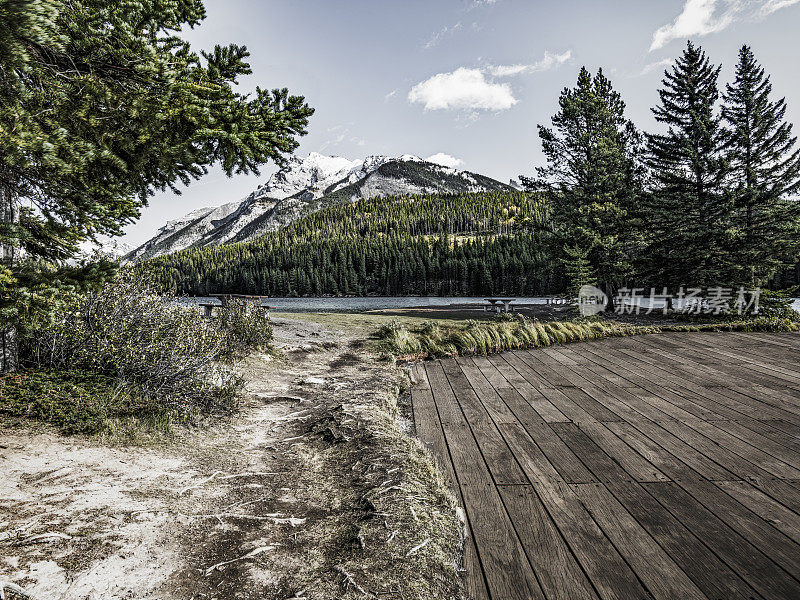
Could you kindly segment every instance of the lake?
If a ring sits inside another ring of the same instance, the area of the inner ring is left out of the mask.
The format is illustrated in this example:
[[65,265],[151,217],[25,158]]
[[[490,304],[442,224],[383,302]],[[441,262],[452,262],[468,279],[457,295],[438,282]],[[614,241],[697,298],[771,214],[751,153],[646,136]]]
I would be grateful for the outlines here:
[[[278,312],[361,312],[375,310],[428,307],[443,307],[455,304],[481,305],[485,304],[484,297],[316,297],[290,298],[271,297],[262,301]],[[184,297],[179,300],[183,303],[191,304],[204,303],[218,303],[218,299],[203,297]],[[547,299],[543,297],[516,297],[516,304],[545,304]]]
[[[274,297],[266,299],[262,302],[272,307],[278,312],[361,312],[375,310],[428,307],[443,307],[451,305],[481,305],[485,304],[484,297],[321,297],[287,298]],[[211,303],[219,303],[217,299],[206,297],[185,297],[178,300],[182,303],[188,304]],[[516,297],[516,304],[546,304],[547,297]],[[800,298],[794,300],[793,308],[800,313]]]

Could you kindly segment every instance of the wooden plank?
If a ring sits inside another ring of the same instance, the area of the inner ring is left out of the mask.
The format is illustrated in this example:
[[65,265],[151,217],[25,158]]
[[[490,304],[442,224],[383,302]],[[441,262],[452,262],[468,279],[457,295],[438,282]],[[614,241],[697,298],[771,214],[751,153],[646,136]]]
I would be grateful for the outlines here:
[[[754,462],[746,459],[725,447],[703,435],[685,423],[673,421],[665,421],[658,424],[709,459],[719,464],[731,473],[736,475],[735,479],[751,477],[756,478],[775,476],[772,472],[763,469]],[[729,479],[729,477],[710,477],[707,479]]]
[[718,515],[723,515],[727,524],[789,573],[800,582],[800,546],[754,513],[725,493],[712,482],[699,480],[678,482],[680,486],[708,509]]
[[644,482],[666,481],[670,479],[652,463],[634,450],[622,439],[616,435],[608,428],[608,424],[589,422],[577,423],[577,426],[612,459],[616,461],[634,480]]
[[530,437],[534,440],[546,457],[566,482],[573,483],[585,483],[594,482],[595,478],[582,462],[551,427],[561,425],[557,423],[540,425],[536,423],[532,425],[528,424],[523,424]]
[[730,362],[725,360],[726,358],[736,362],[745,364],[751,369],[771,377],[777,378],[792,385],[800,384],[800,370],[794,369],[787,366],[783,366],[773,363],[759,360],[753,352],[746,355],[716,346],[708,347],[706,351],[711,353],[721,358],[720,362],[726,364]]
[[800,514],[800,487],[797,486],[797,482],[767,478],[758,478],[749,480],[752,485],[782,504],[794,512]]
[[[752,463],[780,478],[792,479],[800,478],[800,471],[784,461],[725,431],[716,424],[703,421],[692,420],[684,423],[709,439]],[[796,458],[789,457],[792,463],[797,463]]]
[[793,441],[800,441],[800,425],[798,424],[780,419],[770,419],[762,417],[760,421],[766,424],[773,428],[781,430],[791,436]]
[[479,448],[496,484],[508,484],[527,483],[524,473],[520,469],[493,421],[491,416],[466,379],[458,365],[451,361],[445,361],[443,367],[456,399],[460,405],[466,421],[479,444]]
[[548,600],[569,600],[577,598],[593,599],[598,597],[574,556],[531,486],[514,485],[516,486],[499,486],[500,494],[545,595]]
[[800,544],[800,515],[786,507],[746,481],[730,481],[728,482],[716,482],[716,485],[754,513],[762,518],[795,542]]
[[[711,358],[700,349],[688,345],[678,354],[667,351],[664,354],[682,362],[685,368],[691,369],[705,379],[707,385],[717,385],[723,387],[728,387],[744,393],[751,393],[757,383],[762,394],[767,394],[771,401],[780,403],[783,408],[797,415],[800,414],[800,408],[792,403],[792,397],[800,388],[794,390],[792,382],[782,379],[776,374],[765,374],[758,366],[747,363],[733,363]],[[781,392],[782,388],[793,388],[792,394]],[[642,344],[652,344],[652,340],[642,340]]]
[[[736,383],[746,377],[748,371],[739,369],[732,378],[730,373],[721,371],[719,362],[713,362],[708,365],[693,357],[699,356],[687,348],[679,352],[671,352],[660,347],[655,340],[641,338],[636,340],[636,345],[635,349],[640,351],[644,348],[659,352],[657,356],[651,354],[637,355],[630,349],[621,349],[622,352],[634,359],[640,359],[648,362],[652,365],[663,363],[664,357],[681,366],[680,374],[683,379],[683,385],[699,393],[712,394],[716,391],[732,391],[737,393],[739,399],[749,398],[754,401],[752,385],[743,385]],[[765,399],[758,399],[753,406],[779,408],[762,401]],[[792,418],[796,417],[796,412],[790,411]],[[781,407],[781,415],[788,412]]]
[[644,374],[641,368],[637,370],[636,365],[641,365],[638,361],[634,362],[627,356],[621,356],[613,352],[608,352],[600,354],[592,350],[591,345],[578,349],[570,349],[576,354],[597,360],[608,369],[628,379],[635,388],[652,397],[659,397],[683,410],[695,417],[707,419],[724,418],[726,414],[713,409],[704,403],[697,401],[695,397],[677,393],[666,387],[663,380],[650,379]]
[[517,357],[526,367],[535,372],[542,381],[546,382],[548,387],[559,386],[569,386],[574,384],[561,373],[560,370],[551,368],[542,362],[539,357],[539,350],[535,351],[521,351],[511,352],[510,354]]
[[627,422],[620,423],[610,423],[606,426],[631,447],[668,477],[673,480],[692,478],[700,478],[701,474],[676,457],[665,448]]
[[462,389],[472,388],[476,394],[480,395],[481,400],[495,422],[501,422],[514,421],[516,418],[502,399],[496,392],[493,387],[486,379],[481,371],[472,362],[468,357],[458,359],[455,363],[451,360],[443,363],[451,367],[448,371],[451,377],[455,377]]
[[[782,465],[787,465],[795,472],[800,466],[800,443],[793,442],[790,437],[774,430],[779,436],[763,435],[753,430],[758,429],[763,432],[769,434],[768,428],[761,423],[747,419],[742,422],[730,421],[712,421],[699,430],[702,432],[711,425],[718,431],[713,435],[707,436],[728,447],[733,447],[726,442],[733,437],[736,441],[732,443],[747,455],[751,454],[748,447],[757,449],[759,455],[764,454],[770,457],[769,461],[779,460]],[[777,476],[788,478],[798,478],[798,475],[790,475],[787,469],[781,466],[780,470],[788,472]],[[776,442],[776,437],[781,440]]]
[[501,354],[490,358],[491,363],[505,379],[508,385],[503,388],[509,387],[513,389],[531,405],[545,422],[558,422],[568,420],[569,419],[562,413],[548,400],[540,393],[536,386],[529,382],[512,364],[512,363]]
[[[417,434],[421,440],[433,453],[440,469],[448,480],[462,508],[464,507],[463,495],[458,483],[439,417],[426,371],[423,365],[419,365],[416,374],[418,383],[412,390],[412,403]],[[467,516],[465,527],[466,533],[464,544],[463,568],[464,583],[468,596],[474,600],[488,600],[489,596],[486,586],[483,571],[478,558],[471,524]]]
[[[557,387],[553,386],[537,385],[530,383],[537,390],[540,397],[562,414],[566,418],[558,419],[545,419],[549,422],[561,422],[569,420],[577,421],[590,420],[597,417],[614,419],[619,418],[604,407],[595,402],[581,390],[570,385]],[[505,358],[512,366],[530,382],[538,380],[542,377],[517,355],[510,355]],[[589,405],[593,401],[599,408]]]
[[643,417],[655,421],[671,418],[691,418],[690,414],[676,407],[664,404],[662,400],[652,394],[648,394],[631,386],[621,386],[614,381],[621,378],[600,365],[588,364],[585,368],[586,372],[598,377],[598,383],[595,388],[601,390],[599,395],[590,392],[594,398],[627,420],[630,418],[610,403],[617,404],[622,403],[639,415],[633,418]]
[[591,515],[656,600],[692,599],[707,600],[706,596],[685,573],[614,497],[606,488],[598,484],[584,484],[571,486]]
[[570,448],[592,472],[598,480],[603,482],[619,480],[631,480],[632,476],[623,469],[617,462],[612,459],[591,439],[576,425],[572,423],[552,424],[553,429]]
[[422,383],[411,392],[414,423],[424,443],[438,455],[450,456],[449,476],[457,482],[471,534],[466,550],[474,554],[471,578],[484,586],[482,599],[511,597],[564,598],[792,598],[800,592],[800,408],[793,385],[800,382],[800,360],[790,353],[800,349],[800,337],[739,337],[685,334],[621,339],[428,364],[414,369]]
[[[767,450],[773,455],[783,459],[788,456],[797,457],[800,453],[800,437],[791,435],[774,426],[772,421],[761,421],[749,418],[743,418],[733,421],[728,420],[723,423],[714,422],[719,427],[756,446]],[[786,460],[791,464],[797,465]]]
[[752,588],[710,550],[687,528],[638,484],[623,482],[615,482],[606,485],[608,489],[625,508],[671,557],[697,586],[711,599],[740,599],[749,600],[756,595]]
[[[659,424],[649,421],[637,421],[630,424],[645,436],[668,451],[672,455],[705,478],[711,480],[723,480],[738,479],[742,477],[734,471],[724,467],[714,460],[702,453],[690,443],[688,443],[665,428],[665,421]],[[677,476],[667,471],[666,474],[674,480]],[[658,466],[664,471],[665,467],[663,464]],[[763,475],[767,472],[758,471]]]
[[475,440],[461,411],[440,362],[426,364],[426,371],[439,411],[442,426],[462,494],[465,512],[469,521],[477,552],[484,575],[489,596],[499,598],[544,598],[526,556],[516,535]]
[[593,585],[599,596],[605,600],[617,599],[648,598],[649,594],[642,586],[639,580],[592,518],[566,483],[560,480],[555,470],[527,433],[517,424],[501,424],[500,428],[543,504]]
[[468,484],[461,486],[466,510],[469,514],[478,555],[483,568],[490,597],[525,600],[544,599],[543,594],[503,505],[497,490],[493,485],[482,485]]
[[775,599],[787,599],[796,598],[800,592],[800,584],[793,578],[743,537],[732,529],[722,520],[674,483],[645,483],[641,485],[706,545],[764,598]]
[[[675,392],[690,393],[696,402],[704,400],[713,404],[705,404],[716,412],[720,412],[722,406],[754,418],[796,418],[793,414],[753,397],[751,391],[746,394],[734,389],[729,389],[732,383],[730,377],[720,379],[717,373],[710,369],[703,371],[692,361],[688,361],[679,353],[670,353],[662,350],[658,355],[646,350],[656,350],[653,340],[637,340],[635,349],[621,347],[620,352],[655,380],[670,386]],[[670,369],[665,367],[665,357],[669,360]],[[728,418],[738,418],[728,413]]]
[[[462,509],[464,505],[462,493],[456,477],[441,425],[424,365],[416,365],[415,375],[416,385],[411,391],[412,397],[412,406],[417,434],[422,442],[433,454],[440,470],[448,481]],[[482,568],[478,559],[471,526],[468,518],[465,526],[466,534],[464,543],[463,568],[464,583],[468,596],[474,600],[488,600],[489,596],[487,591]]]
[[[515,422],[521,423],[528,432],[535,440],[552,464],[565,480],[569,482],[591,482],[595,480],[592,475],[568,447],[545,422],[540,419],[537,413],[529,409],[529,405],[522,405],[518,403],[512,403],[513,407],[512,413],[516,419],[503,418],[495,420],[499,427],[500,423]],[[470,381],[476,381],[478,376],[474,372]],[[495,394],[494,387],[490,393]]]
[[453,489],[457,489],[457,483],[442,429],[432,392],[427,385],[427,376],[425,376],[426,386],[419,384],[411,390],[413,414],[417,436],[426,448],[432,453],[445,477]]

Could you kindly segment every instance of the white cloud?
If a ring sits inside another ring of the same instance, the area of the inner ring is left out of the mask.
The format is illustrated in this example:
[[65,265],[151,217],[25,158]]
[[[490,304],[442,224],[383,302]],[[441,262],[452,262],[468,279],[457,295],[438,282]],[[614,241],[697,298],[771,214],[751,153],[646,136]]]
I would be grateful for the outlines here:
[[429,41],[424,44],[424,49],[429,49],[437,45],[443,38],[456,32],[463,28],[461,21],[452,26],[446,26],[437,32],[433,34]]
[[358,146],[366,146],[366,140],[362,137],[354,135],[349,128],[342,125],[336,125],[331,127],[327,128],[327,132],[336,135],[328,139],[320,146],[319,151],[321,152],[330,147],[339,145],[346,141],[357,145]]
[[721,31],[733,23],[740,20],[754,20],[766,17],[781,9],[797,4],[800,0],[685,0],[682,11],[676,18],[673,23],[662,26],[653,35],[650,52],[659,49],[676,39],[683,39],[695,36],[702,36]]
[[781,9],[797,4],[800,0],[767,0],[759,10],[759,17],[765,17]]
[[529,72],[536,72],[550,70],[570,60],[571,56],[571,51],[567,50],[565,53],[557,54],[546,51],[542,59],[532,64],[501,65],[488,67],[488,72],[497,77],[507,77]]
[[437,164],[443,166],[453,168],[459,167],[463,165],[463,160],[457,158],[445,153],[441,152],[430,156],[426,160],[429,162]]
[[644,75],[652,72],[663,67],[667,67],[673,64],[673,59],[669,58],[663,60],[645,65],[641,71],[639,75]]
[[487,80],[483,72],[479,69],[461,67],[450,73],[439,73],[415,85],[408,94],[408,102],[424,104],[425,110],[484,110],[499,111],[508,109],[518,102],[508,84],[495,83]]
[[532,64],[498,65],[476,68],[461,67],[450,73],[439,73],[415,85],[408,94],[408,102],[424,104],[426,110],[436,110],[449,109],[475,111],[480,110],[488,110],[497,111],[506,110],[518,102],[509,84],[494,82],[491,77],[508,77],[525,73],[549,70],[563,64],[571,58],[571,51],[558,54],[546,51],[542,59]]
[[384,100],[387,101],[394,97],[398,92],[399,90],[397,89],[395,89],[393,90],[384,96]]
[[[650,51],[661,48],[674,39],[686,38],[696,35],[705,35],[723,30],[732,23],[739,3],[737,0],[686,0],[682,11],[673,23],[661,27],[654,33]],[[721,14],[716,14],[722,5],[727,9]]]

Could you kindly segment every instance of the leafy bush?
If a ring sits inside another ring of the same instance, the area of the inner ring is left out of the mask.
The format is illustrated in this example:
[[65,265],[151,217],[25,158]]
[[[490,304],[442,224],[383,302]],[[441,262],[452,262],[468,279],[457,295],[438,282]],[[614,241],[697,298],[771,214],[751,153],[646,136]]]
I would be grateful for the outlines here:
[[259,305],[252,302],[248,302],[232,300],[224,307],[219,308],[213,323],[221,342],[222,351],[220,357],[226,359],[233,359],[244,355],[253,350],[262,350],[270,347],[273,339],[273,328],[267,311]]
[[0,376],[0,414],[36,419],[57,426],[65,433],[97,433],[107,428],[109,416],[123,409],[124,401],[113,379],[102,375],[75,371],[55,372],[32,371],[25,373]]
[[78,296],[68,308],[57,314],[50,324],[27,333],[23,346],[23,357],[30,367],[55,371],[82,369],[87,372],[100,374],[131,390],[151,406],[158,406],[173,417],[186,418],[196,411],[212,412],[232,409],[242,385],[241,379],[225,362],[249,349],[267,344],[272,332],[268,318],[260,308],[236,305],[219,311],[218,318],[210,321],[202,317],[198,308],[182,306],[167,301],[140,279],[125,275],[96,292]]
[[793,298],[788,291],[783,291],[761,290],[759,301],[759,310],[758,315],[762,317],[796,320],[800,315],[792,308]]

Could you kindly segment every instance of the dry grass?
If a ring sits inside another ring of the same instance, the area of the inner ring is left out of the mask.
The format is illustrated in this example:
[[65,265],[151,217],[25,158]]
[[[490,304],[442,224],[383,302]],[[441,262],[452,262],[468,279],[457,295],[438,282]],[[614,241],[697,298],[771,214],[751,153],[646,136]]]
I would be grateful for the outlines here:
[[399,359],[407,360],[465,355],[482,355],[510,350],[535,348],[602,338],[689,331],[800,331],[800,323],[788,319],[772,318],[762,318],[714,323],[665,325],[655,326],[634,325],[605,320],[588,320],[562,321],[542,323],[535,320],[521,317],[487,322],[470,321],[445,325],[438,322],[430,321],[410,327],[396,319],[380,326],[376,334],[385,353]]

